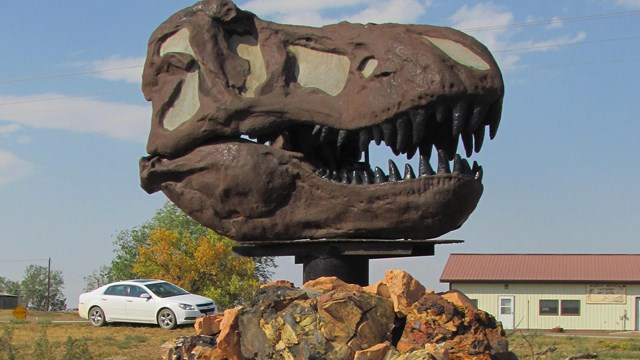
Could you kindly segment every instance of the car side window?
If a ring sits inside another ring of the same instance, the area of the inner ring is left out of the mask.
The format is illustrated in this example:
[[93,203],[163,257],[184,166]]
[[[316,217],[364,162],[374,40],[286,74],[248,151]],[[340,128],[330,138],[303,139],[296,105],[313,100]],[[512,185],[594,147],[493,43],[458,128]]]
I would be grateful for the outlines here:
[[144,294],[148,293],[142,288],[137,286],[132,286],[134,285],[130,286],[129,296],[132,297],[139,297],[143,294]]
[[111,286],[105,290],[104,295],[122,296],[126,296],[127,290],[127,285],[115,285]]

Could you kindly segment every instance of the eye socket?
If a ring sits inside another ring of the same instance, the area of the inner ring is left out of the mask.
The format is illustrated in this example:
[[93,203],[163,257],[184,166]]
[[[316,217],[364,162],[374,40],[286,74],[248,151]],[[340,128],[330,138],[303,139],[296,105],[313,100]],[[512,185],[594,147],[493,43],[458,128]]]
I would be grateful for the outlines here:
[[446,39],[423,36],[429,42],[434,45],[455,61],[461,64],[471,68],[483,71],[491,69],[490,65],[474,52],[463,45],[454,41]]
[[358,67],[358,70],[365,79],[369,78],[373,73],[377,67],[378,63],[379,63],[377,59],[376,59],[372,56],[366,58],[362,61]]

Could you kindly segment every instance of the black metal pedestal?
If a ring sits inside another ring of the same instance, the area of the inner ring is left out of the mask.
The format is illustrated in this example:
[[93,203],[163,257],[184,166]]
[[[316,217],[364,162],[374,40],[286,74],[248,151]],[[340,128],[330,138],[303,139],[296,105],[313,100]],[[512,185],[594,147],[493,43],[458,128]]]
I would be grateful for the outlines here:
[[303,281],[305,282],[324,276],[335,276],[348,283],[356,284],[364,286],[369,284],[369,260],[374,259],[421,256],[431,256],[435,254],[435,245],[463,243],[461,240],[443,240],[369,239],[304,239],[288,241],[242,242],[232,250],[240,255],[252,257],[271,256],[295,256],[295,262],[303,265]]

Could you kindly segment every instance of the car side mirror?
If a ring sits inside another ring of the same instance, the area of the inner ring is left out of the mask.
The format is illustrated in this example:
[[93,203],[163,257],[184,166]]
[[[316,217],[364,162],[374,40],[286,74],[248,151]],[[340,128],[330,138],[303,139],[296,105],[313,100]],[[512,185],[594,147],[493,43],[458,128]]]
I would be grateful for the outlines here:
[[147,293],[144,293],[140,295],[140,298],[149,299],[152,297]]

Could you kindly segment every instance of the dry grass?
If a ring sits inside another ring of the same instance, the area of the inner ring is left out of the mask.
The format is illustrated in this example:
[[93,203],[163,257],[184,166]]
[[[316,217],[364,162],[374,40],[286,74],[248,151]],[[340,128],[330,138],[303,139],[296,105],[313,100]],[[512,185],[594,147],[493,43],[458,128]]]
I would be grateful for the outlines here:
[[[6,325],[13,332],[12,341],[18,352],[17,359],[33,359],[32,355],[36,338],[41,334],[43,326],[45,327],[48,340],[54,349],[56,359],[63,359],[64,345],[68,338],[86,341],[94,359],[128,360],[147,359],[159,359],[161,346],[164,342],[178,337],[195,335],[195,331],[192,326],[180,327],[172,331],[168,331],[152,325],[124,324],[111,324],[98,328],[91,326],[88,321],[82,319],[75,313],[34,313],[29,316],[27,321],[18,321],[14,320],[0,324],[0,337]],[[12,318],[10,312],[0,311],[0,320],[8,320]],[[59,323],[55,321],[75,321],[80,322]],[[0,353],[0,360],[4,355]]]
[[[55,350],[55,359],[63,359],[64,345],[68,338],[86,340],[94,359],[128,360],[147,359],[159,359],[161,344],[178,337],[196,335],[192,326],[181,327],[172,331],[161,330],[158,326],[126,324],[112,324],[99,328],[93,327],[74,312],[55,312],[49,313],[35,312],[30,314],[27,321],[11,321],[0,324],[0,337],[6,325],[13,331],[13,343],[18,351],[17,359],[33,359],[32,354],[35,342],[44,325],[49,340]],[[613,338],[593,334],[589,337],[567,334],[560,336],[548,333],[515,331],[509,334],[510,349],[521,359],[565,359],[570,356],[582,353],[597,353],[599,359],[640,359],[640,336],[631,336],[627,338]],[[10,311],[0,310],[0,321],[7,321],[13,318]],[[78,321],[59,323],[57,321]],[[0,351],[0,359],[4,358]]]
[[553,359],[564,359],[579,354],[594,353],[598,355],[598,359],[640,359],[640,337],[636,334],[628,333],[622,336],[618,335],[613,336],[605,333],[592,333],[586,334],[582,333],[570,334],[551,334],[547,332],[530,332],[515,331],[508,335],[511,350],[518,355],[518,359],[538,359],[542,360]]

